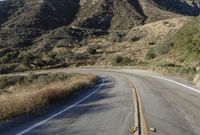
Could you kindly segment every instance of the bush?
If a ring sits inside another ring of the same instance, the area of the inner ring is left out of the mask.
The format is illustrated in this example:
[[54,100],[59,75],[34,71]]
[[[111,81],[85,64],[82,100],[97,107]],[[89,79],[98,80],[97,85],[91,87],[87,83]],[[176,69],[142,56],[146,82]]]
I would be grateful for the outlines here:
[[34,64],[38,67],[42,67],[45,66],[45,62],[40,58],[38,58],[34,60]]
[[41,83],[42,85],[49,84],[53,82],[64,80],[65,80],[72,77],[76,75],[77,74],[65,74],[61,73],[53,74],[38,74],[40,75],[34,74],[32,71],[29,75],[25,76],[19,76],[5,77],[1,77],[0,80],[0,89],[4,89],[8,87],[16,85],[16,84],[25,86],[29,86],[31,84],[37,84]]
[[175,67],[182,67],[179,65],[175,65],[177,64],[167,61],[161,61],[157,63],[156,66],[165,68],[170,67],[174,68]]
[[30,52],[26,52],[22,53],[20,57],[22,58],[22,62],[24,66],[29,67],[31,67],[32,62],[35,60],[35,56]]
[[149,59],[154,59],[156,56],[154,48],[150,48],[146,54],[145,59],[151,60]]
[[197,74],[197,72],[196,68],[192,67],[180,67],[182,68],[178,68],[176,69],[178,73],[185,74],[195,74],[193,75]]
[[173,44],[162,44],[157,46],[154,48],[154,49],[157,56],[159,55],[163,55],[168,53],[171,49],[171,46],[172,48]]
[[74,53],[73,56],[72,60],[73,59],[75,61],[84,60],[88,58],[88,56],[86,54],[82,53]]
[[200,24],[200,17],[199,17],[193,21],[187,24],[179,30],[175,36],[175,42],[174,49],[177,54],[185,61],[195,61],[200,59]]
[[[48,105],[54,103],[64,101],[68,99],[77,92],[86,88],[88,88],[96,84],[97,82],[97,77],[92,75],[76,75],[63,80],[55,81],[57,82],[50,83],[47,85],[35,86],[32,85],[28,87],[19,86],[15,86],[16,91],[8,93],[7,93],[0,95],[0,121],[2,120],[6,120],[23,115],[33,114],[37,114],[48,107]],[[46,79],[42,78],[40,78],[40,82],[42,81],[46,81]]]
[[87,50],[88,53],[92,55],[96,54],[97,53],[97,49],[94,47],[89,47]]
[[169,53],[173,46],[174,45],[173,42],[174,41],[172,37],[167,37],[167,38],[159,43],[155,46],[149,49],[146,55],[145,59],[153,59],[157,56],[163,55]]
[[168,38],[167,38],[159,43],[157,43],[159,44],[155,46],[154,49],[156,56],[167,54],[169,51],[170,53],[170,51],[172,48],[174,44],[173,41],[175,40],[171,37],[170,37]]
[[67,58],[72,58],[73,52],[72,51],[65,48],[59,48],[59,52],[58,50],[55,54],[54,52],[55,56],[52,58],[56,58],[60,60],[65,60],[67,56]]
[[14,64],[2,64],[4,65],[0,65],[0,74],[5,74],[10,73],[16,71],[15,68],[16,70],[16,65]]
[[51,52],[48,53],[47,56],[52,59],[54,59],[56,57],[56,53],[55,53],[51,51]]
[[123,58],[124,57],[118,56],[117,56],[113,58],[113,62],[114,64],[118,64],[122,62]]
[[125,33],[113,32],[111,33],[110,34],[108,40],[111,42],[121,42],[123,39],[125,35]]
[[132,62],[133,61],[129,58],[127,57],[117,56],[113,58],[112,63],[116,65],[130,65]]
[[25,79],[24,78],[23,76],[14,76],[12,77],[1,77],[0,80],[0,88],[1,90],[6,88],[12,85],[16,85],[16,84],[21,82]]
[[17,58],[15,57],[18,57],[19,53],[18,51],[12,51],[14,52],[10,52],[8,53],[4,56],[0,58],[0,64],[5,64]]

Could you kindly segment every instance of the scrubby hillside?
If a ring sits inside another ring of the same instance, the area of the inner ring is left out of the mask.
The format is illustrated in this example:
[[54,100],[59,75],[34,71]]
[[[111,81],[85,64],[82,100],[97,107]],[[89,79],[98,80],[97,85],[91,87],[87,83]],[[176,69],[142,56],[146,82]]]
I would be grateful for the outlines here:
[[108,29],[129,29],[135,26],[141,25],[144,24],[146,17],[144,14],[138,1],[120,0],[104,0],[96,1],[86,0],[84,1],[82,0],[80,11],[78,15],[78,19],[74,22],[76,22],[75,25],[77,24],[79,27],[83,27],[101,29],[107,30]]
[[[0,72],[5,73],[11,71],[44,68],[48,68],[64,66],[75,66],[99,63],[100,60],[102,64],[113,64],[111,57],[103,58],[112,51],[113,57],[117,55],[126,54],[129,58],[133,59],[134,55],[138,59],[143,60],[148,49],[156,44],[170,33],[173,33],[179,29],[188,20],[187,16],[185,19],[179,19],[186,15],[195,16],[200,13],[199,0],[146,0],[69,0],[7,0],[3,1],[0,1],[0,44]],[[132,52],[126,50],[123,45],[127,43],[133,46]],[[111,46],[110,50],[103,50],[104,46],[109,44]],[[121,49],[120,51],[117,45],[121,44]],[[113,50],[118,50],[118,54]],[[162,20],[170,19],[166,21]],[[97,43],[100,39],[101,41]]]
[[[33,39],[34,40],[39,37],[43,34],[47,33],[60,27],[67,26],[79,28],[83,28],[107,30],[128,30],[134,27],[155,21],[171,18],[179,16],[178,13],[181,15],[197,15],[200,11],[199,4],[198,0],[192,2],[179,0],[166,0],[162,1],[156,0],[151,1],[145,0],[137,0],[133,1],[127,0],[102,0],[98,1],[92,0],[58,0],[60,1],[52,0],[46,0],[42,1],[38,0],[8,0],[6,1],[0,1],[0,22],[1,26],[0,35],[0,44],[1,48],[11,47],[18,48],[26,48],[34,45]],[[71,35],[67,35],[63,37],[70,36]],[[72,37],[73,39],[78,40],[77,39]]]
[[[200,65],[200,21],[200,17],[196,17],[198,18],[191,18],[191,20],[186,21],[185,25],[183,25],[183,27],[176,28],[178,31],[175,33],[170,37],[169,37],[171,34],[169,35],[168,33],[168,37],[163,38],[165,40],[160,42],[163,47],[165,46],[166,47],[170,45],[171,44],[170,50],[166,53],[165,58],[169,60],[169,62],[174,63],[177,65],[182,66],[199,67]],[[152,57],[149,59],[159,59],[159,61],[162,59],[164,59],[163,57],[159,58],[159,55],[155,54],[161,52],[162,51],[157,49],[159,49],[158,45],[150,49],[150,51],[149,51]],[[158,35],[162,37],[162,33],[158,33]],[[149,40],[150,42],[150,39],[154,39],[153,38],[149,38]],[[157,27],[155,26],[154,28],[156,29]],[[146,35],[151,35],[150,33]],[[170,25],[172,24],[167,24]]]
[[151,0],[158,5],[159,5],[160,8],[166,10],[177,13],[185,15],[199,15],[200,9],[200,1],[198,0]]
[[13,1],[0,1],[0,24],[1,24],[7,20],[9,16],[10,16],[14,13],[20,8],[24,6],[25,2],[22,0],[15,1],[17,0]]
[[[45,0],[44,2],[32,0],[15,0],[13,1],[8,1],[8,3],[4,2],[3,3],[3,4],[7,3],[8,7],[3,7],[9,9],[14,5],[18,7],[19,8],[14,10],[16,11],[11,11],[12,13],[7,12],[7,16],[9,16],[5,22],[1,25],[0,36],[0,46],[3,47],[8,47],[22,48],[27,47],[32,45],[32,41],[37,37],[46,32],[54,29],[64,25],[70,24],[73,20],[75,16],[78,11],[78,4],[72,3],[71,1],[61,0],[58,2],[54,0],[53,1],[49,1]],[[23,6],[19,5],[23,4]]]
[[199,17],[196,18],[191,18],[191,20],[186,21],[185,25],[184,26],[179,28],[177,32],[173,34],[169,34],[159,42],[153,45],[152,47],[148,48],[145,58],[148,62],[149,63],[145,66],[148,68],[154,69],[155,70],[162,71],[168,74],[185,76],[187,78],[191,80],[194,80],[194,83],[199,83],[200,77],[200,26],[200,21]]
[[176,34],[174,43],[175,43],[174,49],[176,53],[179,60],[179,61],[188,63],[188,64],[192,62],[194,66],[200,66],[200,17],[199,17],[195,19],[190,23],[189,23],[179,30]]

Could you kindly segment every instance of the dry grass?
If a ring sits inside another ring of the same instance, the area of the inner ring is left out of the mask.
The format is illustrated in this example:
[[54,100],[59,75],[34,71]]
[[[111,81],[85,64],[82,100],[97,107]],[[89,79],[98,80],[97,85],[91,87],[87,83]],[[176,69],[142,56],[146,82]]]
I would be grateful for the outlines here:
[[62,81],[55,82],[43,87],[44,88],[30,86],[29,88],[25,87],[26,88],[21,88],[18,86],[16,86],[15,91],[14,91],[10,93],[5,93],[0,95],[0,120],[5,120],[13,118],[19,116],[23,114],[36,114],[40,112],[46,108],[49,104],[57,102],[63,100],[68,99],[72,93],[91,86],[95,84],[97,81],[97,77],[92,75],[78,75],[69,79]]
[[[121,56],[129,58],[129,59],[133,60],[137,59],[139,61],[146,62],[145,58],[146,54],[151,47],[155,46],[166,39],[167,38],[173,36],[177,31],[179,29],[185,24],[190,21],[191,21],[191,17],[176,17],[178,18],[168,19],[164,20],[155,22],[132,28],[125,37],[124,36],[122,42],[114,42],[110,41],[108,35],[105,39],[105,37],[100,37],[95,39],[91,39],[87,41],[87,46],[84,46],[80,48],[76,47],[72,49],[72,52],[87,53],[87,48],[90,47],[97,46],[97,45],[101,47],[101,51],[97,51],[98,53],[89,57],[89,59],[95,61],[94,65],[99,66],[108,66],[113,65],[112,60],[114,58],[117,56]],[[167,54],[165,57],[169,57]]]

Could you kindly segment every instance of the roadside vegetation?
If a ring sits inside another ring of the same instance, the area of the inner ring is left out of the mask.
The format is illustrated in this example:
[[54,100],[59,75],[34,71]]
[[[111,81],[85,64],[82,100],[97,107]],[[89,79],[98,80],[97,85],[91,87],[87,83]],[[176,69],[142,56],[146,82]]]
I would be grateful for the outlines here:
[[60,74],[49,74],[37,75],[31,74],[27,76],[5,77],[0,77],[0,86],[1,90],[0,97],[0,120],[6,120],[14,118],[23,115],[38,114],[45,110],[50,105],[57,102],[61,102],[67,100],[69,100],[71,96],[78,92],[94,85],[97,83],[97,77],[93,75],[73,74],[64,74],[58,73]]
[[174,45],[174,39],[171,35],[166,38],[157,43],[156,45],[150,48],[146,54],[145,59],[150,60],[150,59],[154,59],[155,58],[166,54],[170,52],[172,49]]
[[193,81],[194,78],[199,72],[196,67],[191,66],[187,66],[176,64],[175,62],[171,62],[166,60],[162,60],[158,61],[154,61],[154,63],[149,65],[149,68],[151,68],[158,72],[159,72],[163,73],[167,75],[178,76],[184,77],[186,79],[190,81]]
[[200,62],[200,17],[198,17],[191,22],[187,24],[182,28],[178,31],[175,37],[175,44],[174,49],[175,51],[178,55],[180,61],[188,63],[197,61]]
[[200,33],[200,17],[196,17],[198,18],[193,18],[193,20],[188,22],[175,33],[171,35],[172,34],[170,34],[161,41],[151,46],[148,50],[145,55],[145,60],[146,60],[148,64],[147,63],[146,69],[152,69],[155,71],[161,72],[167,74],[167,75],[180,76],[184,77],[190,80],[190,81],[195,80],[196,76],[198,76],[200,72]]

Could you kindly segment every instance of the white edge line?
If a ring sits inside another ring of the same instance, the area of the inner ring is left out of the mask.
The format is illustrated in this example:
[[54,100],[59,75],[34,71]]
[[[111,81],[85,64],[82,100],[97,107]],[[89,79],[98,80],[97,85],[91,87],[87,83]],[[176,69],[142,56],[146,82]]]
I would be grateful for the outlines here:
[[42,125],[50,120],[51,120],[65,112],[76,106],[93,95],[94,94],[102,87],[105,81],[106,80],[102,79],[102,83],[100,84],[98,88],[94,89],[94,91],[87,96],[77,102],[61,111],[55,114],[54,114],[48,118],[36,124],[35,124],[32,126],[16,134],[17,135],[23,135],[28,132]]
[[165,80],[176,84],[184,87],[189,89],[198,93],[200,93],[200,90],[196,89],[191,87],[178,82],[165,78],[157,76],[144,74],[144,75],[152,77],[159,79]]
[[[141,75],[147,76],[155,78],[164,80],[170,82],[171,82],[184,87],[189,89],[195,92],[200,93],[200,90],[194,88],[183,84],[173,80],[161,77],[154,75],[152,75],[141,73]],[[131,72],[126,72],[125,70],[125,73],[129,73]],[[133,72],[133,73],[138,74],[138,73]],[[121,73],[123,73],[122,71]],[[140,75],[140,74],[139,73],[139,75]]]

